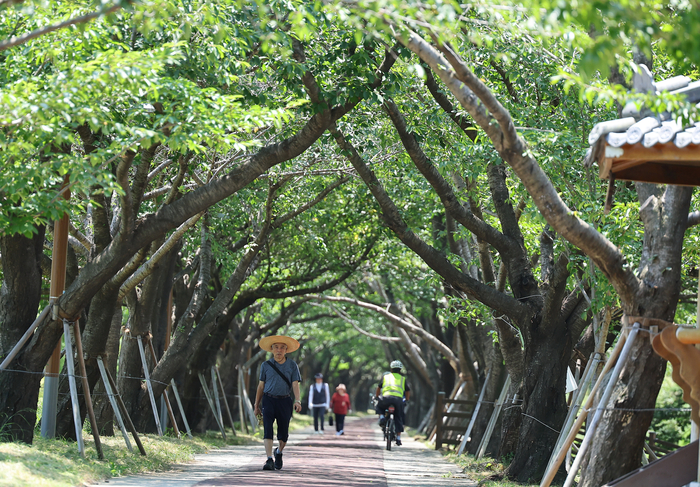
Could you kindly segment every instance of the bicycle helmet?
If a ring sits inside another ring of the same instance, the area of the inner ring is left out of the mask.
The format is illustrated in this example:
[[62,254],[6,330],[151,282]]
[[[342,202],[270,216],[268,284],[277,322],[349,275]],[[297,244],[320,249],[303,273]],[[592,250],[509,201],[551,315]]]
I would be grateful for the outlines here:
[[390,367],[392,369],[401,369],[403,368],[403,364],[399,360],[395,360],[391,362]]

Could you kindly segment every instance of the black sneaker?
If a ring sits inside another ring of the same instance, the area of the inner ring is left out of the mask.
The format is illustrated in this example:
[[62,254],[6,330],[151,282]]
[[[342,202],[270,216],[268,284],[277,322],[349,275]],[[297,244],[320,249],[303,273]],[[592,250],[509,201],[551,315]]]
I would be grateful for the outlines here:
[[281,451],[280,453],[278,448],[276,448],[274,452],[274,466],[277,470],[281,470],[283,466],[283,460],[282,455]]
[[398,438],[397,438],[395,443],[396,443],[397,446],[401,446],[402,444],[401,440]]
[[268,458],[266,462],[263,467],[263,470],[275,470],[275,464],[272,458]]
[[379,418],[379,426],[383,428],[386,422],[386,418],[383,416]]

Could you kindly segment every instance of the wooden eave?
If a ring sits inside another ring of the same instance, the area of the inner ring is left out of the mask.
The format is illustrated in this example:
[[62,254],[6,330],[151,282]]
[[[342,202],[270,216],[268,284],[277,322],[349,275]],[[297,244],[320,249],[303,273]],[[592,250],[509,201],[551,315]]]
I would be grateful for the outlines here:
[[665,144],[657,144],[649,148],[645,147],[640,143],[618,147],[614,147],[604,143],[603,149],[599,154],[599,175],[601,179],[607,179],[612,175],[615,179],[685,186],[700,186],[700,146],[694,144],[681,148],[677,147],[674,143],[670,142]]

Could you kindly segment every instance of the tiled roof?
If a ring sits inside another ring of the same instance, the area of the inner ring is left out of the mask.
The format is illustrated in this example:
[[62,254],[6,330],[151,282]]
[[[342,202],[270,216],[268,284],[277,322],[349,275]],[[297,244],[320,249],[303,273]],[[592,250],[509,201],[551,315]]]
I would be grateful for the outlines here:
[[[590,146],[584,160],[586,166],[590,166],[594,162],[602,157],[606,157],[604,149],[606,145],[615,148],[640,144],[645,148],[650,148],[664,144],[672,144],[679,148],[684,148],[693,145],[700,146],[700,122],[690,126],[682,127],[672,120],[670,113],[653,114],[647,109],[638,109],[634,104],[630,104],[622,110],[623,118],[602,122],[595,125],[589,135],[589,142]],[[641,65],[638,73],[634,74],[633,89],[639,92],[648,92],[652,91],[658,93],[665,91],[675,94],[684,94],[689,102],[694,103],[700,101],[700,81],[691,82],[689,78],[682,76],[678,76],[654,83],[650,72],[645,66]]]

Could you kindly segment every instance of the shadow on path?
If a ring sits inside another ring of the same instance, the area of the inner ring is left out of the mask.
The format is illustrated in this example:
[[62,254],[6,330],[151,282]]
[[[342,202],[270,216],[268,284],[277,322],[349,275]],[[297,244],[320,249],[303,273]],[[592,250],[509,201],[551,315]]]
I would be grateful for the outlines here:
[[384,471],[383,455],[375,438],[375,420],[371,418],[365,418],[354,421],[347,421],[344,435],[336,436],[334,431],[326,431],[325,435],[313,434],[301,441],[287,446],[283,455],[284,463],[283,469],[278,471],[263,471],[262,467],[265,460],[264,453],[247,465],[220,477],[197,483],[196,487],[231,486],[251,487],[258,486],[293,487],[309,487],[332,486],[354,487],[367,486],[388,487]]

